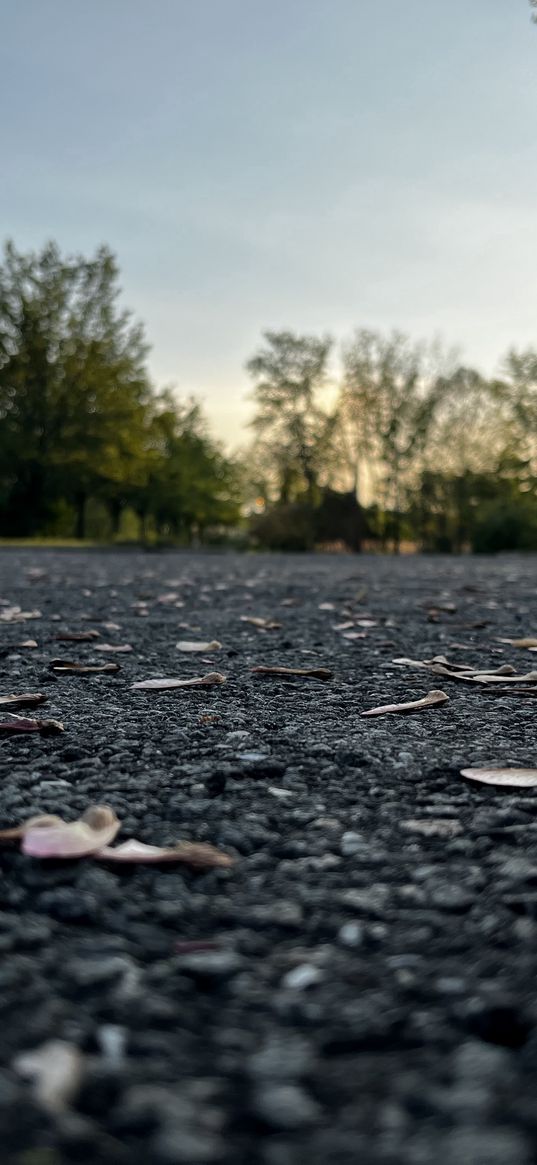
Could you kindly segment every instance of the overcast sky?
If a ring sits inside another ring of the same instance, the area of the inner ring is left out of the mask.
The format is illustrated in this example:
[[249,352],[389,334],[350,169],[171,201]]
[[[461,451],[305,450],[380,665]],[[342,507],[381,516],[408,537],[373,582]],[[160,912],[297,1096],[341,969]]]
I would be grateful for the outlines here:
[[408,330],[415,338],[435,334],[461,346],[468,360],[491,372],[509,345],[537,344],[537,27],[531,24],[528,0],[91,0],[3,0],[0,43],[1,130],[0,231],[25,249],[55,238],[65,250],[90,252],[104,240],[118,253],[126,302],[146,321],[154,380],[202,396],[216,431],[236,445],[249,412],[244,364],[265,327],[346,334],[355,326]]

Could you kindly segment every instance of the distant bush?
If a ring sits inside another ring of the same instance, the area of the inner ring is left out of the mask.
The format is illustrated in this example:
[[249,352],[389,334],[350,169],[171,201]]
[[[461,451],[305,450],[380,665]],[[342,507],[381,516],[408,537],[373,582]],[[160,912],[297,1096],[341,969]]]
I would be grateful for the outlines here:
[[305,551],[313,549],[315,540],[314,510],[306,503],[295,502],[286,504],[279,504],[272,507],[264,514],[253,517],[251,521],[250,530],[254,543],[262,549],[286,551]]
[[537,506],[533,499],[523,499],[520,495],[517,499],[486,503],[480,509],[473,532],[472,547],[476,553],[495,553],[503,551],[537,551]]

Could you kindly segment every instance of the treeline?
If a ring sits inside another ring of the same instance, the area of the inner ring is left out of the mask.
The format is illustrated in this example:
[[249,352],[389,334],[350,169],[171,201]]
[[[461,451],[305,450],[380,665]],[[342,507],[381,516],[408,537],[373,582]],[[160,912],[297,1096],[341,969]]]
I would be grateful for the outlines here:
[[98,538],[117,535],[128,512],[133,536],[172,538],[188,543],[212,528],[238,523],[240,511],[240,471],[209,434],[200,406],[194,401],[181,402],[169,391],[157,392],[151,385],[146,364],[147,350],[143,328],[119,304],[118,269],[113,254],[103,246],[91,260],[62,257],[56,244],[49,244],[38,254],[22,254],[9,242],[0,269],[0,535],[5,537],[58,536],[83,538],[89,533]]
[[105,246],[93,258],[63,257],[54,243],[37,253],[22,254],[9,242],[0,265],[0,537],[137,538],[185,543],[234,539],[235,544],[297,550],[324,546],[369,547],[396,551],[403,545],[429,551],[537,549],[537,351],[508,352],[499,378],[487,379],[436,344],[417,344],[398,332],[387,336],[361,328],[337,351],[330,337],[268,331],[247,365],[252,384],[253,441],[240,457],[230,457],[211,435],[199,404],[153,387],[149,376],[144,328],[120,304],[118,264]]
[[254,523],[261,544],[300,549],[320,542],[342,541],[356,550],[361,544],[398,551],[402,543],[426,551],[451,552],[537,549],[537,351],[509,352],[503,362],[503,376],[488,380],[437,344],[415,344],[399,332],[386,336],[362,328],[342,347],[337,373],[330,375],[333,344],[329,337],[298,336],[290,332],[266,332],[263,345],[247,365],[254,383],[257,476],[254,490],[268,502]]

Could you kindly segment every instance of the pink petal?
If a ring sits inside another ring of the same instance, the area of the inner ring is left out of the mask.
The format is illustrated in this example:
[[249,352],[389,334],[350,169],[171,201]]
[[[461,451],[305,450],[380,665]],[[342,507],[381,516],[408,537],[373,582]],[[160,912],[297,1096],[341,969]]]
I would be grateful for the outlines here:
[[23,852],[29,856],[44,858],[62,858],[79,857],[94,853],[106,846],[114,839],[120,827],[120,823],[112,809],[106,806],[95,806],[87,810],[80,819],[73,822],[65,822],[59,819],[57,823],[51,824],[49,819],[34,819],[29,821],[24,830],[21,848]]

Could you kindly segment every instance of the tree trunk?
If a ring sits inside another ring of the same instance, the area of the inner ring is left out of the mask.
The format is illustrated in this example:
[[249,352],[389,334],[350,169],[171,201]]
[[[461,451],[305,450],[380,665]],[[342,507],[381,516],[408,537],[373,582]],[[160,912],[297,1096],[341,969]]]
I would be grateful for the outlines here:
[[86,535],[86,494],[82,491],[76,494],[75,501],[76,520],[75,531],[75,537],[80,540],[84,540]]
[[112,534],[115,538],[119,533],[121,517],[122,507],[121,503],[114,499],[108,502],[108,510],[110,515],[112,531]]

